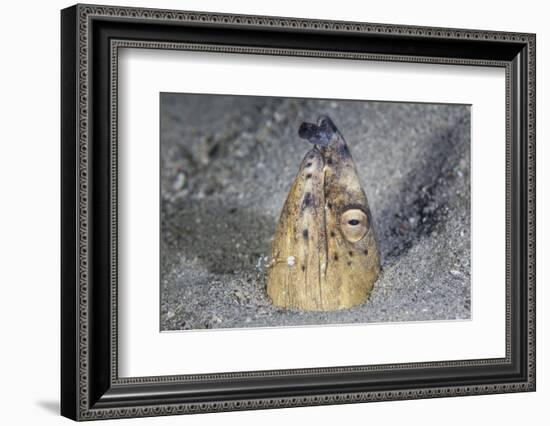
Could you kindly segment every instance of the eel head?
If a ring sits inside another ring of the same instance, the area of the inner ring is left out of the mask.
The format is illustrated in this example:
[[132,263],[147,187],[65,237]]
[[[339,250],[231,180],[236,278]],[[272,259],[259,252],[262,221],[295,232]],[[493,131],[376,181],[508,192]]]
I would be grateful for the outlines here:
[[347,308],[365,302],[371,291],[380,271],[379,252],[367,198],[360,182],[350,150],[342,135],[328,116],[321,116],[316,123],[303,123],[299,129],[298,135],[314,145],[305,155],[285,202],[274,237],[272,248],[272,261],[268,274],[267,292],[275,305],[302,310],[333,310]]

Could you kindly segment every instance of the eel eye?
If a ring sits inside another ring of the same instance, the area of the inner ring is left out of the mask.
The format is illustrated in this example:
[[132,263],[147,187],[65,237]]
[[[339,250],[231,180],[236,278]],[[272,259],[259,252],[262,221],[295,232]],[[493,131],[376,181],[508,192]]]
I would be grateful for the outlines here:
[[342,232],[347,240],[351,242],[356,242],[360,240],[364,237],[367,232],[369,227],[367,215],[363,211],[359,209],[349,209],[342,214],[340,220],[340,225]]

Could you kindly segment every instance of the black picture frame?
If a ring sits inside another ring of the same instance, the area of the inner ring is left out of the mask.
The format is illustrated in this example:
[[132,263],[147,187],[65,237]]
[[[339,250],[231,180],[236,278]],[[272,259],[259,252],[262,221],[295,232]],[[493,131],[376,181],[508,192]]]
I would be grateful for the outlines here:
[[[535,391],[535,34],[330,21],[85,5],[76,5],[61,11],[61,110],[62,271],[61,300],[61,414],[75,420],[100,419],[391,400],[528,391]],[[351,59],[501,67],[506,69],[506,213],[506,260],[506,354],[505,358],[367,366],[329,366],[319,369],[284,370],[180,376],[118,378],[117,367],[117,172],[116,130],[117,48],[126,46],[166,49],[188,48],[272,55],[293,55]]]

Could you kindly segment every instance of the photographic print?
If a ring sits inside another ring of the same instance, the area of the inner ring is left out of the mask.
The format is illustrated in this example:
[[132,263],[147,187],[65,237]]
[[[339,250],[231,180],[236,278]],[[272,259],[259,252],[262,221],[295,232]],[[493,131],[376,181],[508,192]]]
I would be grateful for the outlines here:
[[161,260],[161,331],[226,328],[265,327],[470,319],[471,309],[470,254],[470,105],[308,99],[204,94],[160,93],[161,201]]

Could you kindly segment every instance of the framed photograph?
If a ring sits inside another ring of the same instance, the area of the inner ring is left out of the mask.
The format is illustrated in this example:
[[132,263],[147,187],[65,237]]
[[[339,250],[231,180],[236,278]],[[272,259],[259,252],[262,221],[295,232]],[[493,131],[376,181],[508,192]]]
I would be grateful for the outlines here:
[[535,38],[533,34],[84,5],[77,5],[61,11],[62,95],[62,306],[61,413],[69,419],[84,420],[486,394],[535,390]]

